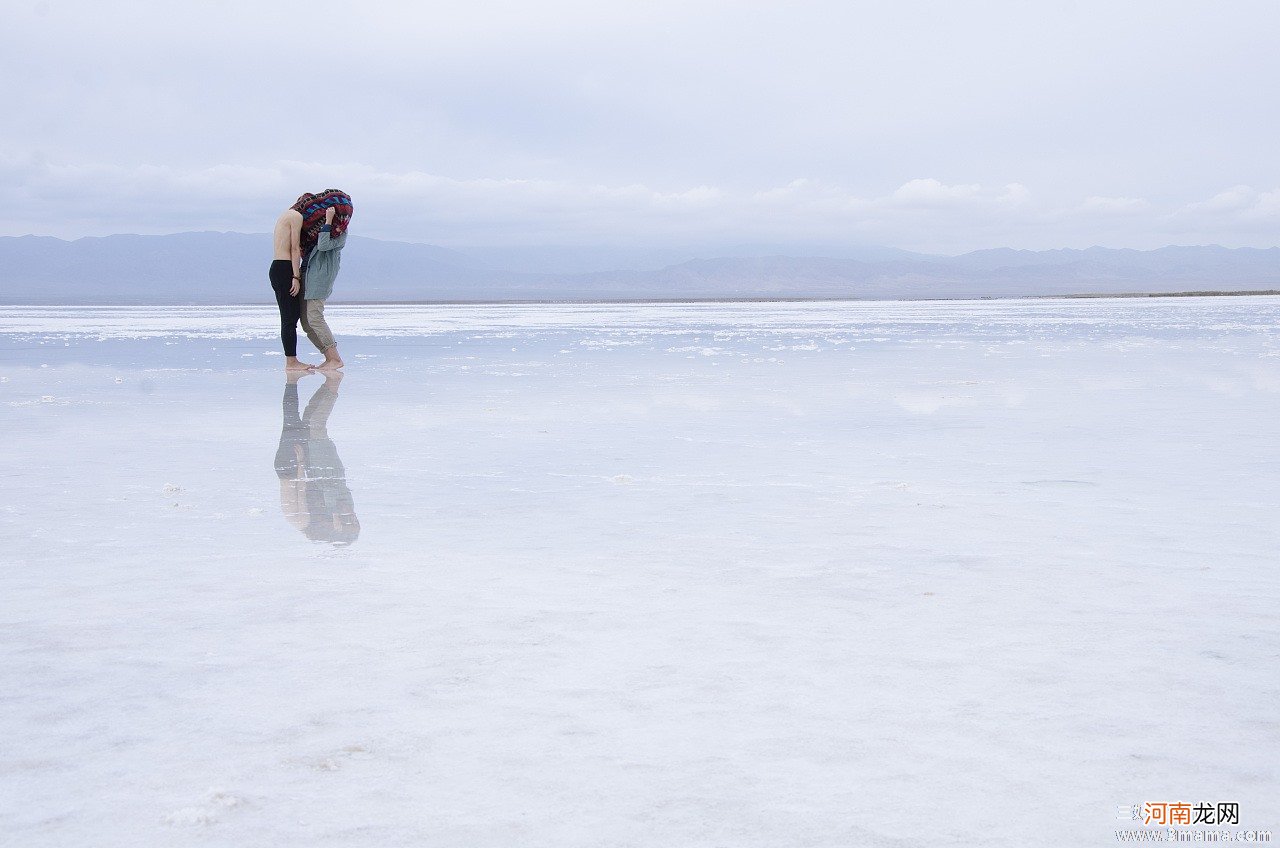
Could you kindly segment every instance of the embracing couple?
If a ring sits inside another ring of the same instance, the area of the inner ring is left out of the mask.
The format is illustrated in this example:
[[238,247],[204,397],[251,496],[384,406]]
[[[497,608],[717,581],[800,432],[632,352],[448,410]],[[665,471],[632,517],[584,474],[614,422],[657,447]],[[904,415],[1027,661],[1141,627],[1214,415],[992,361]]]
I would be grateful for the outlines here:
[[[268,275],[280,312],[282,342],[288,371],[335,370],[343,366],[334,337],[324,318],[325,301],[330,297],[340,264],[340,254],[346,242],[346,233],[353,211],[350,197],[340,190],[330,189],[318,194],[304,194],[278,217],[274,230],[274,257]],[[297,357],[297,326],[300,321],[309,340],[326,358],[317,366],[299,361]]]

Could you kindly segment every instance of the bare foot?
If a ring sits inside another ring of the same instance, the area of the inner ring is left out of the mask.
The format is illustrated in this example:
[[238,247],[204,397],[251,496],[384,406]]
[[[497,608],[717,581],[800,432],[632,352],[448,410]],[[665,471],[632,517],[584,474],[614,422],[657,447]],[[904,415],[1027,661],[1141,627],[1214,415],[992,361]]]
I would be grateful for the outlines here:
[[325,358],[323,362],[317,366],[318,370],[325,371],[333,371],[342,368],[344,364],[338,352],[336,343],[331,345],[322,351]]
[[342,368],[344,364],[337,350],[336,343],[323,351],[325,359],[317,368],[322,371],[332,371]]
[[313,370],[315,366],[308,363],[302,362],[295,357],[286,357],[285,370],[289,372],[305,372]]
[[312,374],[320,373],[312,369],[286,369],[286,384],[297,384],[303,378]]

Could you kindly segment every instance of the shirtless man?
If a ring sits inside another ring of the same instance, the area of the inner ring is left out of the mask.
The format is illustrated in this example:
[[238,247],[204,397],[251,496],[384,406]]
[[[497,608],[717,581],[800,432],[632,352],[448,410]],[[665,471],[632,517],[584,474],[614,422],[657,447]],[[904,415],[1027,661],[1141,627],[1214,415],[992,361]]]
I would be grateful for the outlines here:
[[[286,359],[285,365],[286,371],[308,371],[314,367],[309,364],[299,361],[297,357],[297,327],[303,306],[301,276],[301,257],[300,240],[303,218],[301,212],[291,207],[283,212],[276,221],[273,234],[274,248],[274,258],[269,270],[269,277],[279,309],[281,325],[281,339]],[[301,195],[295,205],[311,196]]]

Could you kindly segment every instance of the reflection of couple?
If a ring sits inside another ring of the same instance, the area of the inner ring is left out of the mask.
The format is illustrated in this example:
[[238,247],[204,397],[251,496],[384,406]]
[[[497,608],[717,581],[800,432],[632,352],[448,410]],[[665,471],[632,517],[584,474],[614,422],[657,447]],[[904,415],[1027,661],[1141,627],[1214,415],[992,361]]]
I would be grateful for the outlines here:
[[342,372],[324,372],[325,382],[314,393],[300,418],[297,381],[308,372],[291,372],[287,375],[283,401],[283,426],[275,460],[276,473],[280,481],[281,505],[286,519],[310,539],[344,546],[353,543],[359,535],[360,525],[354,511],[353,499],[345,478],[345,471],[334,444],[327,434],[327,421],[336,403]]
[[[318,195],[304,194],[277,219],[273,235],[274,258],[269,270],[269,277],[280,313],[281,333],[287,371],[337,370],[344,364],[338,353],[335,339],[324,317],[325,301],[330,297],[339,268],[341,251],[346,242],[346,232],[353,210],[350,197],[339,190],[330,189]],[[326,358],[315,367],[297,359],[297,326],[299,321],[310,340]]]

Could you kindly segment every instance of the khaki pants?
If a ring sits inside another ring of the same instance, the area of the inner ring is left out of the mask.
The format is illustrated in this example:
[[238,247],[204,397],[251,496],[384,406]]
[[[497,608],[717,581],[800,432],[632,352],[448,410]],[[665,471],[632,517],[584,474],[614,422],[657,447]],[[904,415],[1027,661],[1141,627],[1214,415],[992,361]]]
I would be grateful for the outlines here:
[[317,349],[323,353],[336,344],[335,339],[324,317],[324,300],[304,300],[305,306],[301,313],[301,324],[307,337]]

